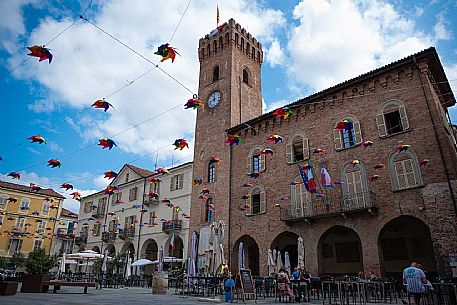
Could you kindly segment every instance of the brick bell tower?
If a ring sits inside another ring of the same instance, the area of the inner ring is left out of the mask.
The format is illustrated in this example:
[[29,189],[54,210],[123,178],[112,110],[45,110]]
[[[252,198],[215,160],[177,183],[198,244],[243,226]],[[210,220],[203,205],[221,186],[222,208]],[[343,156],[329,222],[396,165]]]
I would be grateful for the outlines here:
[[[203,185],[193,185],[192,194],[190,228],[190,235],[195,231],[199,236],[198,266],[201,268],[205,259],[202,255],[202,250],[208,242],[211,222],[222,220],[226,223],[225,237],[223,243],[225,256],[227,260],[229,255],[228,242],[230,183],[229,174],[231,165],[241,162],[234,160],[230,161],[230,146],[224,143],[227,129],[256,117],[262,115],[261,80],[261,67],[263,59],[262,45],[234,20],[230,19],[228,23],[224,23],[218,30],[199,40],[198,54],[200,63],[199,90],[199,99],[205,103],[204,109],[198,109],[196,122],[194,155],[193,178],[203,178]],[[200,192],[205,188],[210,189],[209,199],[199,199]],[[213,168],[209,164],[213,156],[222,160]],[[208,211],[211,207],[211,202],[214,206],[214,211]]]

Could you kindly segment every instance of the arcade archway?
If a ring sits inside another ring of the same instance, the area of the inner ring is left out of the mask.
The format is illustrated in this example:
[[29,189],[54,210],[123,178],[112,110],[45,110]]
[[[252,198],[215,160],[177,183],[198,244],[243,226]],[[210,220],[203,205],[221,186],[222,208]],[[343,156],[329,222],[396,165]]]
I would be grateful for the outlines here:
[[318,258],[319,274],[338,275],[357,275],[358,272],[363,271],[363,261],[361,241],[357,233],[352,229],[342,226],[333,226],[324,233],[319,240],[318,245]]
[[232,255],[232,267],[233,271],[237,269],[238,263],[238,254],[240,242],[243,242],[244,247],[245,261],[245,267],[251,270],[251,275],[259,275],[259,259],[260,261],[259,254],[259,249],[258,245],[254,239],[248,235],[244,235],[237,240],[234,245]]
[[298,235],[292,232],[285,231],[279,234],[273,241],[270,248],[281,252],[282,261],[284,265],[285,256],[285,252],[288,252],[291,265],[291,270],[298,266]]

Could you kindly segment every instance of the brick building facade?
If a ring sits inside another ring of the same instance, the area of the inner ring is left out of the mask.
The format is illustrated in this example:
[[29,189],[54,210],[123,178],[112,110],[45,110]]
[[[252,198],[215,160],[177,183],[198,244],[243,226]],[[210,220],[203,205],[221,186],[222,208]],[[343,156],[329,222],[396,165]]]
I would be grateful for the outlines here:
[[[435,49],[431,48],[392,63],[287,105],[294,113],[287,119],[276,117],[272,112],[262,114],[261,80],[262,46],[232,19],[217,34],[199,40],[200,78],[199,97],[206,102],[205,109],[198,109],[193,175],[204,179],[204,186],[193,186],[190,230],[200,233],[200,242],[205,242],[207,227],[213,220],[223,220],[226,225],[224,249],[232,271],[236,268],[238,244],[244,242],[247,265],[254,274],[267,275],[267,250],[274,249],[289,253],[293,267],[297,262],[297,237],[304,238],[306,268],[316,274],[347,274],[375,270],[384,276],[398,274],[413,257],[419,260],[431,274],[450,274],[449,259],[457,250],[456,212],[457,208],[457,161],[455,137],[448,122],[447,108],[455,104],[455,99]],[[326,168],[334,180],[342,181],[334,189],[318,185],[317,196],[306,191],[298,168],[310,162],[319,181],[322,165]],[[243,144],[230,146],[224,142],[228,134],[241,136]],[[274,134],[282,136],[285,142],[276,144],[267,142],[266,138]],[[212,191],[206,200],[197,199],[203,187]],[[273,156],[259,154],[265,148],[273,148]],[[338,130],[337,123],[348,121],[348,129]],[[405,151],[396,151],[398,145],[411,145]],[[215,166],[209,162],[214,156],[222,161]],[[372,147],[362,148],[364,141],[373,141]],[[260,172],[260,178],[250,178],[250,174]],[[249,189],[241,186],[246,183],[254,184]],[[315,153],[316,148],[322,149],[325,153]],[[384,164],[384,168],[374,169],[380,163]]]

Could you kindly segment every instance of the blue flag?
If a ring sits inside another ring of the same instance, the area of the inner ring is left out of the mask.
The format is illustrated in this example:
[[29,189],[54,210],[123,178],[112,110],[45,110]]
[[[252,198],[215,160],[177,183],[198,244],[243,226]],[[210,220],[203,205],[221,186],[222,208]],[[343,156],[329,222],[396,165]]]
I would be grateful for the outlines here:
[[309,192],[308,178],[305,172],[305,170],[304,172],[300,166],[299,164],[298,167],[303,180],[303,182],[307,191]]

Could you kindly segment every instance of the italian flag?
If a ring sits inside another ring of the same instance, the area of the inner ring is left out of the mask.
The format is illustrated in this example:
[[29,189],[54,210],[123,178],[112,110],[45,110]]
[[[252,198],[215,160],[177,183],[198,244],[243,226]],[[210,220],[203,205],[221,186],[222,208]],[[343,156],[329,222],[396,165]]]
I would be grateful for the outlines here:
[[308,171],[307,175],[308,179],[309,192],[314,193],[318,192],[317,191],[316,188],[315,177],[313,169],[308,159],[308,164],[307,169],[308,167]]

